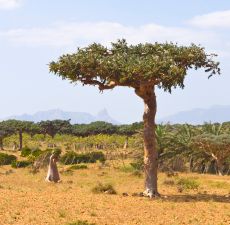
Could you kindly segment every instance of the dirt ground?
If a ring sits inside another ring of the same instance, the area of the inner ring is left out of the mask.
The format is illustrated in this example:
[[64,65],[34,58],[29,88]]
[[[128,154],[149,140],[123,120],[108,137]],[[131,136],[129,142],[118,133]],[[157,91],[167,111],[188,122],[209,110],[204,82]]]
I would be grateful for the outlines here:
[[[165,180],[174,178],[169,178],[164,174],[159,174],[159,188],[162,198],[153,199],[137,196],[132,196],[133,193],[138,193],[143,191],[143,176],[135,176],[130,172],[126,172],[116,169],[111,166],[102,168],[99,164],[92,164],[89,169],[81,170],[77,170],[72,173],[61,173],[62,182],[57,184],[47,183],[44,180],[46,173],[45,169],[36,174],[32,174],[28,168],[20,169],[13,169],[9,166],[0,167],[0,224],[3,225],[66,225],[81,220],[86,220],[97,225],[166,225],[230,225],[230,178],[226,176],[221,177],[213,175],[183,174],[179,174],[179,177],[191,177],[199,181],[200,185],[197,190],[187,190],[179,191],[176,185],[165,184]],[[117,191],[117,195],[101,194],[96,194],[92,192],[92,188],[99,182],[112,184]],[[59,165],[60,172],[66,168]],[[126,192],[128,196],[121,194]]]

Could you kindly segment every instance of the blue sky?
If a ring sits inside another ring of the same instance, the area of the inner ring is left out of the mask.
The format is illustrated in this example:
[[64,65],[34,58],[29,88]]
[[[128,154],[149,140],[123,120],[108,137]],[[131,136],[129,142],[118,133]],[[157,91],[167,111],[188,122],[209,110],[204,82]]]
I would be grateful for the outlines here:
[[174,90],[171,95],[160,90],[157,91],[158,109],[157,117],[161,118],[179,111],[195,108],[205,108],[215,105],[230,105],[230,78],[229,74],[230,68],[229,64],[230,58],[230,0],[223,0],[219,1],[213,0],[200,1],[164,0],[159,1],[149,0],[65,0],[0,0],[0,94],[1,98],[0,111],[0,118],[12,115],[26,113],[33,113],[40,110],[45,110],[58,108],[63,110],[87,112],[95,114],[105,107],[113,118],[124,123],[142,120],[143,104],[130,88],[117,88],[111,91],[106,91],[101,95],[96,88],[77,85],[72,85],[49,73],[47,64],[62,54],[75,51],[78,46],[84,46],[92,42],[99,42],[106,45],[119,38],[126,38],[129,43],[150,42],[160,42],[171,41],[186,45],[192,43],[201,44],[210,52],[215,52],[219,55],[217,60],[221,62],[222,75],[208,80],[204,71],[190,71],[186,79],[184,90]]

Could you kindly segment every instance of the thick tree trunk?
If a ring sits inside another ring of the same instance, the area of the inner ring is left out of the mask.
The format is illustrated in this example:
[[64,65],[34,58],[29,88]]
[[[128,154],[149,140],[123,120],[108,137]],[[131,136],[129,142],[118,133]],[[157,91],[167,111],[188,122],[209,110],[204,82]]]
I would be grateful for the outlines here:
[[194,161],[192,156],[191,155],[189,162],[189,171],[192,172],[193,172],[194,165]]
[[218,175],[223,176],[223,161],[218,157],[212,153],[213,154],[211,154],[216,163],[216,171]]
[[216,163],[217,172],[219,176],[223,176],[224,175],[223,170],[223,164],[221,160],[218,159],[217,158]]
[[4,150],[3,145],[3,138],[0,138],[0,150]]
[[22,148],[22,132],[23,131],[19,130],[19,148],[20,152]]
[[56,163],[58,159],[56,155],[54,154],[53,153],[50,157],[49,166],[48,173],[46,179],[46,181],[51,182],[55,182],[55,183],[60,181],[60,178],[58,170]]
[[144,142],[144,160],[145,182],[145,189],[144,194],[150,197],[151,198],[159,195],[158,191],[157,180],[158,158],[158,154],[156,149],[155,126],[155,118],[157,105],[156,104],[156,98],[155,94],[154,89],[153,87],[143,87],[143,88],[136,90],[136,92],[144,101],[144,112],[143,116],[144,124],[144,130],[143,134]]

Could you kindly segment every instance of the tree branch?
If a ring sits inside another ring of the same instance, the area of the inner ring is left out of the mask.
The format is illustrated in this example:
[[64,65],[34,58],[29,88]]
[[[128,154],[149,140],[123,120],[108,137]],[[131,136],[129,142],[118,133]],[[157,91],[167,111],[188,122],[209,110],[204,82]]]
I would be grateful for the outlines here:
[[81,81],[82,83],[88,85],[86,84],[93,85],[98,85],[100,91],[102,91],[106,89],[112,89],[116,86],[118,85],[113,81],[110,81],[110,83],[106,84],[103,82],[103,83],[97,80],[87,79],[82,79]]

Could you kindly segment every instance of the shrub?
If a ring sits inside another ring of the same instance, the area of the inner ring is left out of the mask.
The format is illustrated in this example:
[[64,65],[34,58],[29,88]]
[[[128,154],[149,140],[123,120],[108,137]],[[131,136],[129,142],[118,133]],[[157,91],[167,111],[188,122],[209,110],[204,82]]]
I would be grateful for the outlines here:
[[60,158],[60,162],[61,162],[66,165],[72,164],[87,163],[94,163],[98,160],[102,162],[106,161],[105,160],[105,157],[103,153],[101,152],[95,152],[83,153],[79,154],[73,151],[71,151],[66,153]]
[[26,157],[30,155],[32,151],[29,147],[23,147],[21,150],[21,155],[22,157]]
[[216,181],[212,181],[210,182],[209,180],[209,186],[216,188],[227,189],[229,189],[230,191],[230,184],[226,182],[222,181],[219,182],[219,181],[214,182]]
[[70,176],[74,175],[73,174],[73,170],[69,169],[65,169],[67,170],[62,170],[61,169],[60,174]]
[[[50,157],[52,153],[53,149],[48,149],[46,150],[41,152],[41,154],[37,157],[36,158],[34,161],[33,167],[35,168],[32,168],[36,171],[40,169],[41,168],[42,168],[46,167],[49,163]],[[33,161],[34,158],[30,158],[32,159],[28,159],[31,161]]]
[[11,164],[12,167],[15,168],[23,168],[31,165],[31,162],[29,161],[13,161]]
[[140,170],[138,171],[143,170],[143,159],[141,158],[139,159],[138,159],[135,161],[129,164],[136,170]]
[[68,225],[97,225],[94,223],[90,223],[87,221],[78,220],[78,221],[71,223],[66,224]]
[[130,163],[130,165],[136,170],[142,170],[143,168],[143,164],[141,164],[137,162]]
[[25,148],[22,148],[21,152],[21,156],[23,157],[27,157],[31,155],[35,157],[39,157],[37,156],[41,155],[42,152],[39,148],[31,149],[27,147],[23,147]]
[[126,173],[131,173],[135,171],[137,171],[130,165],[126,165],[119,167],[119,170]]
[[92,159],[93,160],[97,161],[97,160],[103,163],[106,161],[105,154],[104,156],[103,152],[90,152],[89,154]]
[[32,149],[31,155],[37,157],[41,155],[42,154],[42,150],[38,149],[40,148],[34,148],[36,149]]
[[0,153],[0,165],[9,165],[14,161],[18,158],[17,157],[13,155],[9,155],[4,153]]
[[34,161],[38,158],[32,155],[29,155],[27,158],[27,160],[31,162],[36,162]]
[[198,189],[199,185],[200,185],[198,181],[192,178],[180,178],[177,182],[177,184],[180,188],[185,189],[192,189],[190,190]]
[[100,193],[113,194],[117,194],[117,193],[111,184],[104,184],[98,183],[92,190],[93,193]]
[[119,168],[122,172],[131,173],[132,173],[132,175],[140,177],[142,176],[143,166],[143,161],[142,163],[139,159],[138,161],[133,162],[128,165],[125,165]]
[[71,166],[67,169],[74,170],[87,169],[88,168],[87,165],[73,165]]
[[130,165],[126,165],[119,167],[119,169],[121,172],[130,173],[133,175],[138,176],[138,177],[142,176],[142,171],[140,170],[138,170],[134,167],[129,164]]
[[168,179],[164,180],[163,184],[168,185],[174,185],[175,183],[175,181],[171,179]]
[[141,176],[143,175],[141,171],[137,170],[136,170],[132,172],[132,175],[139,177],[143,177]]

